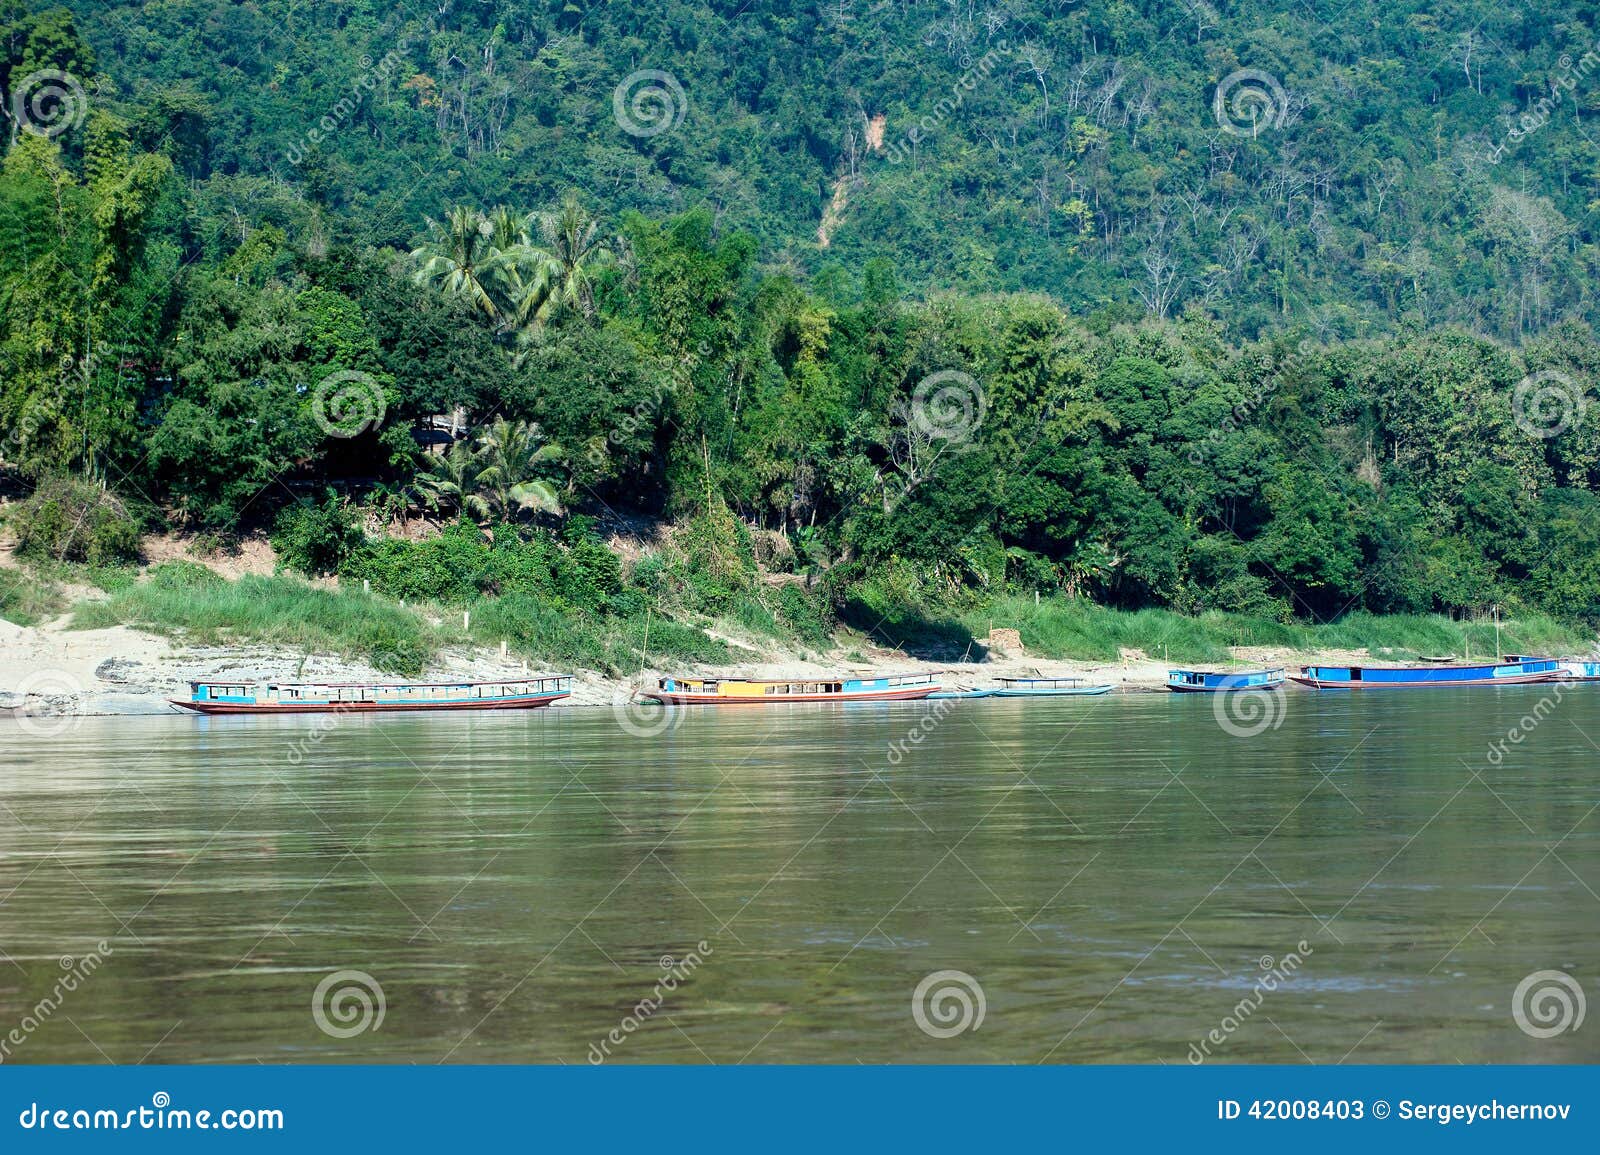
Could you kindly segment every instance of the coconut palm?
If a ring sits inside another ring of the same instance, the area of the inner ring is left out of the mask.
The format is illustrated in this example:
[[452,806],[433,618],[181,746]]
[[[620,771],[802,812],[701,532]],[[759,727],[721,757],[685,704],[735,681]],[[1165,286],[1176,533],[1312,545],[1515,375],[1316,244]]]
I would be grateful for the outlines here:
[[477,472],[472,486],[485,515],[513,516],[524,508],[560,513],[562,508],[556,488],[537,476],[539,466],[562,457],[563,452],[558,446],[544,444],[538,425],[525,421],[512,422],[502,419],[494,422],[478,439]]
[[478,455],[467,441],[455,441],[445,453],[434,459],[432,465],[416,474],[413,483],[421,503],[431,509],[455,508],[458,517],[469,509],[476,514],[482,512],[482,501],[476,497],[476,484],[480,468]]
[[616,255],[609,242],[598,238],[599,222],[579,201],[575,193],[569,192],[558,210],[535,214],[536,242],[543,259],[542,275],[549,280],[547,290],[530,319],[537,330],[566,309],[576,309],[591,320],[595,314],[594,277],[601,270],[615,263]]
[[449,211],[443,221],[428,220],[428,238],[411,254],[417,263],[415,281],[447,295],[465,298],[477,310],[498,324],[503,323],[506,314],[502,292],[506,284],[510,257],[495,242],[495,224],[479,210],[457,205]]

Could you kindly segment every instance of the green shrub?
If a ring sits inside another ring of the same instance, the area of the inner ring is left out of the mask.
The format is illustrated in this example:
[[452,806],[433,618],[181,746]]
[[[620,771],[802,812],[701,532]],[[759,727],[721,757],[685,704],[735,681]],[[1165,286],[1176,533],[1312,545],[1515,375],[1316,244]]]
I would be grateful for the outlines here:
[[374,591],[401,598],[461,604],[486,596],[523,595],[541,600],[556,609],[627,615],[642,611],[645,600],[626,587],[619,559],[599,541],[584,539],[564,547],[541,529],[521,537],[511,526],[498,526],[492,543],[476,526],[464,523],[447,527],[439,536],[419,541],[384,539],[367,542],[347,558],[340,572],[344,581],[368,581]]
[[364,540],[357,512],[341,501],[330,486],[322,503],[303,502],[285,508],[277,518],[271,540],[281,564],[290,569],[312,576],[336,573],[344,561],[360,548]]
[[18,539],[17,552],[22,557],[103,565],[131,561],[138,556],[140,540],[139,525],[120,498],[90,481],[78,477],[55,476],[42,481],[31,496],[14,506],[7,519]]
[[367,541],[347,558],[339,573],[345,583],[368,581],[373,591],[409,601],[431,600],[455,605],[473,599],[489,583],[490,549],[480,530],[469,523],[448,526],[439,536],[418,541],[383,538]]
[[162,590],[208,589],[225,584],[225,579],[203,565],[187,561],[178,560],[163,563],[153,567],[146,573],[149,585]]
[[825,647],[832,643],[832,622],[829,607],[821,598],[799,584],[784,584],[778,591],[778,619],[800,639],[814,646]]

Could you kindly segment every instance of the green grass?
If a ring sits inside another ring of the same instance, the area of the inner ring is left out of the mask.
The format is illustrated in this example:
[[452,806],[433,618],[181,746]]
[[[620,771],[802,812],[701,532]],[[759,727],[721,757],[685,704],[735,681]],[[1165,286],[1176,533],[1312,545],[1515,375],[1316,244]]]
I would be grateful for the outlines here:
[[55,559],[29,557],[26,563],[27,571],[37,578],[47,582],[68,583],[94,587],[107,592],[115,592],[138,583],[140,568],[133,563],[114,564],[92,564]]
[[28,571],[7,568],[0,570],[0,617],[17,625],[32,626],[55,617],[66,608],[66,601],[55,584]]
[[471,608],[471,640],[479,644],[497,644],[502,640],[519,655],[565,666],[581,666],[614,675],[636,670],[644,660],[657,664],[664,660],[716,664],[730,661],[728,646],[695,628],[651,614],[647,625],[645,613],[625,618],[580,615],[550,607],[530,595],[511,595],[478,600]]
[[415,675],[436,652],[442,639],[420,614],[378,597],[357,592],[326,590],[294,578],[245,576],[231,583],[208,574],[203,578],[163,566],[153,569],[147,581],[115,591],[107,601],[80,604],[73,612],[73,628],[90,629],[123,624],[165,633],[182,632],[186,638],[203,643],[257,642],[360,659],[384,670]]
[[[582,666],[613,674],[637,668],[645,641],[645,617],[607,618],[555,609],[530,595],[483,598],[464,606],[401,605],[384,597],[355,590],[329,590],[289,576],[248,576],[229,582],[192,563],[171,563],[150,569],[145,581],[118,589],[108,600],[75,606],[71,625],[79,630],[128,625],[211,644],[257,643],[359,659],[383,671],[415,676],[446,646],[472,644],[491,646],[503,641],[520,658],[564,667]],[[649,657],[718,664],[729,660],[728,647],[697,629],[656,617],[649,624]],[[463,632],[461,610],[470,612],[470,630]]]
[[[1164,610],[1120,611],[1066,598],[1050,598],[1036,605],[1031,598],[1006,596],[959,615],[960,622],[977,637],[986,637],[990,626],[1017,628],[1029,653],[1048,658],[1115,661],[1122,648],[1139,649],[1154,660],[1215,661],[1227,659],[1230,646],[1275,647],[1298,652],[1368,649],[1375,657],[1405,659],[1421,655],[1491,656],[1496,652],[1494,622],[1459,622],[1440,615],[1374,615],[1359,611],[1327,624],[1287,623],[1213,611],[1190,617]],[[1503,653],[1585,653],[1595,644],[1592,632],[1543,615],[1531,614],[1501,622],[1500,647]]]
[[[126,624],[206,643],[275,645],[304,652],[334,653],[401,675],[416,675],[447,646],[495,646],[504,641],[518,657],[551,669],[589,668],[613,675],[634,671],[642,664],[715,665],[731,661],[729,647],[693,625],[653,614],[646,616],[606,616],[556,608],[530,593],[485,598],[460,606],[406,605],[357,590],[330,590],[289,576],[248,576],[229,582],[190,562],[155,566],[137,584],[119,583],[107,600],[75,606],[72,625],[84,629]],[[1228,658],[1230,646],[1268,646],[1296,652],[1367,649],[1378,658],[1406,659],[1421,654],[1492,655],[1495,641],[1493,622],[1460,623],[1441,616],[1377,616],[1357,612],[1325,626],[1288,623],[1215,612],[1189,617],[1163,610],[1118,611],[1060,597],[1043,601],[1007,596],[950,616],[915,608],[902,611],[908,625],[955,637],[986,637],[991,625],[1018,628],[1029,653],[1044,658],[1115,661],[1123,648],[1141,650],[1152,659],[1210,663]],[[1592,634],[1548,617],[1529,615],[1502,623],[1501,649],[1508,652],[1575,653],[1591,649]],[[27,625],[61,610],[60,594],[47,582],[20,571],[0,571],[0,605],[9,619]],[[736,608],[730,619],[754,633],[779,636],[754,601]],[[471,612],[470,629],[462,630],[461,609]]]

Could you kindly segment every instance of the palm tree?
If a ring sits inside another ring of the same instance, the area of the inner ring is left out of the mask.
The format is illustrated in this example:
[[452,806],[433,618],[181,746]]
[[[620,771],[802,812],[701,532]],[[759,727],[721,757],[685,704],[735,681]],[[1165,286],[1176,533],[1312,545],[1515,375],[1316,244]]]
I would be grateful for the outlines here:
[[429,508],[454,507],[459,517],[470,508],[478,514],[483,502],[475,496],[480,468],[478,456],[467,441],[457,441],[427,469],[419,471],[414,477],[414,484],[423,504]]
[[597,239],[600,223],[578,200],[576,193],[569,191],[558,210],[536,214],[535,220],[543,274],[548,280],[548,289],[530,319],[536,331],[565,310],[575,308],[591,319],[595,316],[594,275],[615,263],[616,253],[609,242]]
[[538,425],[525,421],[510,422],[500,418],[479,437],[478,468],[473,486],[478,504],[486,515],[514,516],[518,511],[531,508],[560,514],[562,507],[554,486],[537,477],[538,465],[563,457],[563,451],[559,446],[544,444]]
[[503,323],[505,315],[501,293],[507,281],[508,253],[496,245],[495,223],[478,210],[458,205],[448,212],[443,222],[428,220],[429,237],[411,254],[418,264],[415,281],[450,296],[464,297],[476,309],[498,324]]

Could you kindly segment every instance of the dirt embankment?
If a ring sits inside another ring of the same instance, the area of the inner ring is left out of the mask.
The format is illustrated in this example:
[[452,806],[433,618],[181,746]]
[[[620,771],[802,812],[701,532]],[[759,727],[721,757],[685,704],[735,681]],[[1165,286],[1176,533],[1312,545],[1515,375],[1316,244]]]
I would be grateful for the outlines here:
[[[88,714],[181,713],[167,699],[186,695],[190,680],[226,678],[320,682],[376,682],[400,680],[356,661],[262,645],[198,645],[124,626],[74,631],[67,615],[29,628],[0,619],[0,711],[25,716]],[[589,670],[540,670],[492,649],[447,649],[424,675],[429,680],[489,680],[535,673],[574,673],[574,693],[563,705],[598,706],[626,701],[662,673],[820,680],[834,673],[867,674],[943,671],[946,689],[989,686],[1000,676],[1079,676],[1134,692],[1164,687],[1167,664],[1130,649],[1116,663],[1043,660],[1027,653],[1016,631],[999,626],[987,641],[988,658],[980,662],[925,661],[854,639],[849,648],[807,657],[763,639],[724,637],[743,660],[727,666],[645,671],[620,679]],[[143,543],[148,563],[182,560],[200,563],[231,579],[250,573],[271,574],[276,560],[266,542],[247,542],[235,553],[199,555],[189,540],[158,535]],[[1238,667],[1362,660],[1364,653],[1297,654],[1261,648],[1241,648],[1233,654]],[[72,600],[106,596],[88,587],[64,590]]]
[[[65,618],[29,629],[0,620],[0,710],[25,715],[180,713],[167,699],[185,695],[189,680],[227,678],[321,682],[376,682],[400,680],[355,661],[264,646],[198,646],[124,627],[84,631],[70,630]],[[1110,683],[1123,691],[1159,690],[1165,683],[1167,665],[1133,650],[1115,664],[1041,660],[1023,653],[992,651],[988,661],[960,663],[922,661],[892,650],[860,648],[805,660],[780,649],[743,648],[750,659],[736,665],[679,670],[646,670],[626,678],[612,678],[594,671],[540,670],[491,649],[445,651],[425,675],[430,680],[485,680],[551,672],[575,674],[574,692],[563,706],[601,706],[624,702],[664,672],[818,680],[837,671],[855,674],[942,671],[947,689],[989,686],[1000,676],[1077,676]],[[1296,655],[1270,650],[1239,650],[1234,657],[1239,665],[1293,665],[1305,661],[1356,661],[1364,654]]]

